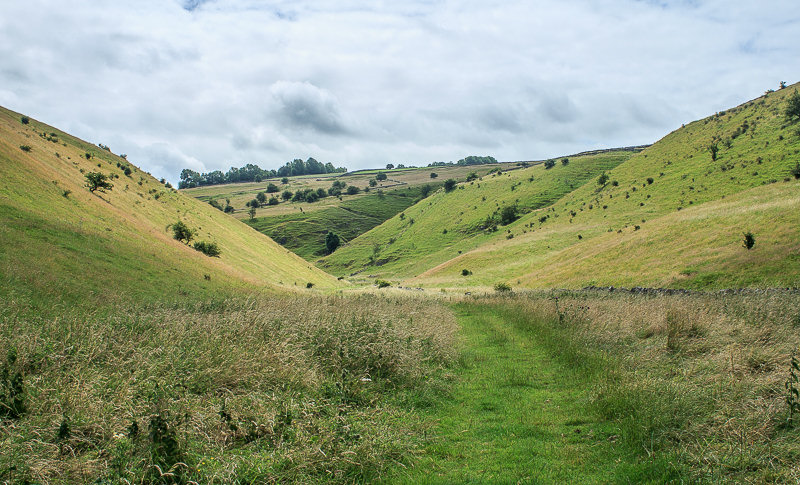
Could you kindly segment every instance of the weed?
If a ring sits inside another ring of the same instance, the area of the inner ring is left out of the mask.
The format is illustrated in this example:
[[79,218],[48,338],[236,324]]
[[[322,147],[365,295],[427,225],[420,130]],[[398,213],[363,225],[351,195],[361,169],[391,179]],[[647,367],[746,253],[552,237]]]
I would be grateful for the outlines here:
[[797,357],[795,352],[792,352],[790,360],[789,376],[785,383],[785,388],[787,391],[786,401],[789,412],[787,423],[791,428],[794,424],[795,414],[800,414],[800,391],[798,387],[800,383],[800,362]]
[[0,370],[0,418],[17,419],[25,413],[26,409],[24,394],[23,375],[20,370],[15,370],[17,359],[17,354],[15,349],[12,347],[8,350],[5,362]]

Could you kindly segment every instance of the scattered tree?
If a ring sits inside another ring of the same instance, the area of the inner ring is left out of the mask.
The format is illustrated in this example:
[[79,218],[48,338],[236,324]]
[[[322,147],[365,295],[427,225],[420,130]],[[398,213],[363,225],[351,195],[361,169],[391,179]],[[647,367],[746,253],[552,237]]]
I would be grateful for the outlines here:
[[445,181],[444,186],[445,192],[449,192],[455,189],[456,185],[456,180],[452,179],[449,179]]
[[503,206],[500,214],[501,220],[501,225],[507,225],[517,220],[518,216],[518,210],[516,205]]
[[754,236],[751,232],[747,232],[743,234],[743,247],[749,250],[753,248],[755,243],[755,238]]
[[289,180],[287,177],[283,177],[281,180],[281,183],[284,184],[288,184]]
[[435,172],[431,172],[430,174],[430,178],[433,179],[437,178],[438,176],[439,175]]
[[347,187],[347,192],[345,192],[349,195],[355,195],[359,193],[360,191],[359,187],[351,185]]
[[203,253],[211,257],[220,257],[221,251],[216,243],[212,242],[197,241],[193,245],[194,249]]
[[252,206],[251,206],[248,212],[250,219],[251,220],[253,220],[255,218],[256,212],[256,207]]
[[374,179],[370,179],[368,183],[370,187],[374,187],[377,186],[377,181]]
[[550,169],[554,167],[555,165],[555,161],[553,160],[548,160],[544,162],[544,168],[546,169]]
[[25,116],[22,116],[21,119],[21,123],[26,125],[29,124],[30,120],[29,117]]
[[291,199],[293,195],[292,191],[286,190],[282,193],[282,197],[284,201],[287,201]]
[[86,174],[85,173],[86,185],[92,193],[98,190],[102,192],[106,190],[111,190],[114,186],[109,181],[109,177],[99,172],[90,172]]
[[329,254],[333,253],[340,245],[341,241],[339,236],[333,232],[329,231],[325,237],[325,241],[326,249]]
[[276,197],[274,196],[270,198],[268,202],[268,205],[272,206],[280,204],[279,203],[279,199]]
[[273,183],[269,183],[267,186],[266,191],[268,193],[275,193],[279,192],[279,188]]
[[380,172],[376,174],[375,179],[378,181],[383,181],[387,180],[387,176],[385,173],[381,172]]
[[390,163],[386,165],[386,169],[389,170],[394,169],[394,165]]
[[262,206],[266,204],[267,198],[266,194],[264,192],[260,192],[256,195],[256,199],[259,205],[263,205]]
[[599,176],[598,181],[598,185],[603,186],[608,182],[609,178],[607,174],[605,173],[603,173]]
[[176,221],[178,222],[172,224],[173,238],[186,244],[189,244],[194,235],[194,233],[186,224],[181,221]]

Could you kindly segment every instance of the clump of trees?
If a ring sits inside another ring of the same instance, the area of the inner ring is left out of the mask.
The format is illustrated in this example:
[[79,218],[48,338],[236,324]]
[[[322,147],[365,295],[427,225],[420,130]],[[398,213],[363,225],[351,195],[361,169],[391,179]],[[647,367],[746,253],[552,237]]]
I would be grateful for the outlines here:
[[181,170],[179,188],[184,188],[242,182],[259,182],[269,178],[282,177],[283,184],[288,183],[288,177],[293,176],[313,174],[342,173],[348,170],[343,167],[335,167],[329,162],[324,164],[312,158],[305,160],[295,159],[276,170],[269,170],[263,169],[254,164],[247,164],[241,168],[231,167],[226,173],[218,170],[206,173],[201,173],[188,169]]
[[194,249],[203,253],[211,257],[220,257],[221,251],[216,243],[212,242],[196,241],[193,245]]
[[93,193],[99,189],[102,193],[106,190],[110,190],[113,188],[113,184],[109,181],[109,177],[103,173],[97,172],[90,172],[85,175],[86,183],[86,187]]
[[428,165],[428,167],[447,166],[451,166],[455,165],[462,166],[481,165],[486,164],[493,164],[498,163],[494,157],[490,156],[468,156],[454,163],[452,162],[434,162]]

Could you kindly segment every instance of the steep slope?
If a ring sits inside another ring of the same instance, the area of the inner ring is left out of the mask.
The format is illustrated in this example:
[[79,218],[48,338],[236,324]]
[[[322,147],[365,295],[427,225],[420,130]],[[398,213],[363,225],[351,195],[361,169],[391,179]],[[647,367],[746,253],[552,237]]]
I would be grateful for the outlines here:
[[362,279],[368,275],[397,279],[415,276],[464,252],[471,250],[498,237],[505,238],[506,233],[501,221],[501,212],[504,207],[515,206],[520,214],[548,206],[602,172],[613,168],[631,157],[632,153],[627,151],[617,151],[570,158],[566,164],[561,159],[550,169],[542,165],[487,176],[458,185],[456,189],[449,192],[442,189],[379,226],[352,241],[329,256],[318,261],[319,266],[335,274],[347,274],[358,273]]
[[[800,160],[800,123],[789,121],[784,114],[788,99],[799,87],[795,85],[682,127],[609,172],[606,184],[597,180],[578,189],[546,209],[527,215],[510,226],[515,239],[507,240],[497,237],[482,247],[423,273],[413,284],[452,285],[490,285],[500,282],[531,287],[601,285],[656,285],[690,287],[757,286],[798,286],[800,270],[800,204],[797,195],[800,187],[792,171]],[[753,232],[757,244],[750,252],[742,247],[742,232]],[[469,279],[460,275],[465,267],[474,273]],[[711,145],[717,146],[716,157],[712,157]]]
[[[166,187],[122,158],[36,121],[0,108],[0,249],[1,297],[45,302],[49,297],[78,302],[88,296],[135,298],[146,295],[160,296],[185,294],[192,291],[213,292],[223,288],[245,288],[275,286],[305,286],[309,282],[322,287],[336,286],[335,280],[254,230],[208,205]],[[179,220],[196,231],[195,240],[217,243],[222,252],[219,258],[209,257],[173,239],[169,226]],[[91,193],[86,187],[85,175],[93,171],[109,175],[114,186],[110,191]]]

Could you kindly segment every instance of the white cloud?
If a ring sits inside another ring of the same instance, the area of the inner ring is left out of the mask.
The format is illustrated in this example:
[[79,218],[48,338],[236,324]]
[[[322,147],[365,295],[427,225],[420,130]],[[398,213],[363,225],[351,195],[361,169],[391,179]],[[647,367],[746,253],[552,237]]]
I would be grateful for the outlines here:
[[144,0],[139,2],[26,0],[0,3],[0,104],[63,128],[96,143],[105,143],[156,175],[175,181],[181,168],[223,169],[251,161],[274,168],[293,158],[310,156],[354,169],[385,164],[454,160],[470,154],[488,154],[505,161],[542,158],[594,148],[652,142],[683,123],[755,97],[781,80],[798,80],[800,20],[792,1],[734,2],[719,0],[651,0],[429,1],[388,2],[305,0]]

